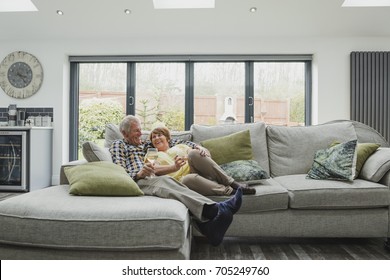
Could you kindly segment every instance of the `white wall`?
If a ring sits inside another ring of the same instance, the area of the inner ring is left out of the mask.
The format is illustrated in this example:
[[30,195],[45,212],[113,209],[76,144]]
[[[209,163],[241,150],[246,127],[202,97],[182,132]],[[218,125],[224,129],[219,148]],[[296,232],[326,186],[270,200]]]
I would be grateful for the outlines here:
[[63,41],[58,40],[36,41],[0,41],[0,60],[9,53],[20,50],[30,52],[40,60],[44,69],[44,81],[40,90],[32,97],[22,100],[10,98],[0,89],[0,107],[6,107],[11,103],[15,103],[20,107],[53,107],[54,115],[54,121],[53,172],[52,179],[53,184],[58,184],[60,165],[68,161],[69,101],[69,69],[68,56],[75,55],[114,55],[169,54],[313,54],[313,108],[312,123],[316,124],[338,119],[349,119],[350,111],[350,101],[349,55],[351,51],[390,51],[390,38],[377,38],[373,37],[361,38],[204,38],[152,38],[146,37],[129,40]]

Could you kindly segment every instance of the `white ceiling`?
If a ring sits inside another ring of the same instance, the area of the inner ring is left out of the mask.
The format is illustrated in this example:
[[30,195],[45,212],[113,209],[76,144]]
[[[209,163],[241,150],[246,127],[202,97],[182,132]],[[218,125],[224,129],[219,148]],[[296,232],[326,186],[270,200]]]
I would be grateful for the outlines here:
[[[245,37],[327,36],[338,37],[375,36],[390,37],[390,7],[341,8],[343,0],[216,0],[216,9],[189,9],[157,10],[153,8],[153,0],[32,0],[39,12],[6,12],[0,13],[0,40],[51,39],[129,38],[142,37],[191,37],[195,38],[232,37],[236,38]],[[254,6],[258,7],[256,13],[250,13],[249,9]],[[64,16],[57,16],[56,11],[60,9],[64,12]],[[128,15],[124,14],[124,9],[129,9],[133,12]]]

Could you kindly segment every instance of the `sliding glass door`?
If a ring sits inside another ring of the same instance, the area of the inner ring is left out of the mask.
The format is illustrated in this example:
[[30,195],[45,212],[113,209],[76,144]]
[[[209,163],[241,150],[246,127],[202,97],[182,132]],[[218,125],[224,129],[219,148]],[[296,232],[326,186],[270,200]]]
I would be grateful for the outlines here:
[[70,139],[70,161],[82,157],[80,148],[84,141],[93,141],[102,146],[104,135],[104,128],[107,123],[118,123],[127,114],[133,114],[139,117],[145,130],[149,130],[158,125],[164,125],[175,131],[189,130],[192,124],[212,125],[263,121],[268,124],[289,126],[310,124],[311,105],[311,56],[241,56],[157,56],[93,57],[70,57],[71,62]]

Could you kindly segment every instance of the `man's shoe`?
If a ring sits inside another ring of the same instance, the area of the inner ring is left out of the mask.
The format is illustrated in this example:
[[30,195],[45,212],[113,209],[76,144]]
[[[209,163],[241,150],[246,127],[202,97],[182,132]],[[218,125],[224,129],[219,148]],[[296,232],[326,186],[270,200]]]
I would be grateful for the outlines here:
[[201,223],[198,222],[197,224],[200,231],[209,241],[213,246],[218,246],[223,240],[225,234],[231,223],[233,219],[233,215],[229,208],[225,208],[225,206],[219,206],[218,214],[215,218],[207,222]]
[[218,207],[226,207],[231,210],[232,214],[235,214],[240,208],[242,203],[242,199],[243,191],[241,187],[239,187],[236,191],[233,197],[227,200],[217,203]]

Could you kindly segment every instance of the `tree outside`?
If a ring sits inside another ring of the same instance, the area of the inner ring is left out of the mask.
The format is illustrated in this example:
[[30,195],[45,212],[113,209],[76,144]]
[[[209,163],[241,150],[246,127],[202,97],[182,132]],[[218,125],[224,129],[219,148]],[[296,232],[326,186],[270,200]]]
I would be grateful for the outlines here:
[[122,120],[125,115],[122,110],[122,106],[119,102],[107,99],[99,99],[95,98],[93,99],[88,99],[81,102],[79,109],[79,150],[85,141],[92,141],[96,143],[101,143],[105,136],[105,130],[106,124],[111,123],[118,124]]

